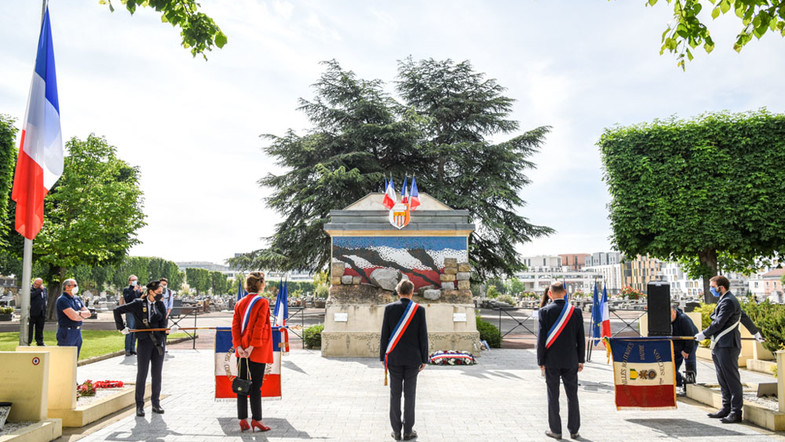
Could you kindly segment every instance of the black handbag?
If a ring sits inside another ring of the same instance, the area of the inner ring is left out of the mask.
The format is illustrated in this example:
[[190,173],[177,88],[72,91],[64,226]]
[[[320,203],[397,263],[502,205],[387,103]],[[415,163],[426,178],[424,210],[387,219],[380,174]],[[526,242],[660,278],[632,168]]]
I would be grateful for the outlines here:
[[232,391],[237,394],[247,396],[250,392],[253,384],[251,378],[250,366],[249,365],[248,358],[246,358],[246,364],[247,372],[249,379],[243,379],[239,377],[239,374],[243,358],[240,358],[238,369],[238,376],[233,379],[232,384]]

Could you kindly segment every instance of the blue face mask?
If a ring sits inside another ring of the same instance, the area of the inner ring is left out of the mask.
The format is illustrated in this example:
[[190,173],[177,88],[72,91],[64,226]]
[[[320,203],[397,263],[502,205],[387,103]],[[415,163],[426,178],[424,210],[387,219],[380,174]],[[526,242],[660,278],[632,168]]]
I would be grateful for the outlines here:
[[710,291],[713,296],[716,297],[720,297],[721,293],[719,292],[717,288],[713,287],[710,287]]

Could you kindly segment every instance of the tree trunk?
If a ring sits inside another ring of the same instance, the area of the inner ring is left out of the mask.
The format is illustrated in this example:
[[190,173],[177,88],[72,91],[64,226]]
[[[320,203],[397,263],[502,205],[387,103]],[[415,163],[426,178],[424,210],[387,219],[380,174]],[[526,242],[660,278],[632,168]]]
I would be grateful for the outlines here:
[[703,275],[704,301],[706,303],[716,303],[717,299],[710,292],[710,279],[718,274],[717,250],[707,249],[699,253],[699,262],[709,271]]
[[59,283],[51,282],[47,287],[48,292],[47,301],[47,321],[57,321],[56,312],[56,301],[57,299],[63,291],[63,282],[65,279],[65,275],[66,267],[57,267],[57,274],[59,277]]

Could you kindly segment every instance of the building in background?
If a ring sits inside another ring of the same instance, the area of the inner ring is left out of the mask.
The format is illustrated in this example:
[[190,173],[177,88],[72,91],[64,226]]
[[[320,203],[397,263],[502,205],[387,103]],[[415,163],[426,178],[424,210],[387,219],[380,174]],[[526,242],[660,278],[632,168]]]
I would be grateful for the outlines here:
[[561,263],[562,267],[568,267],[569,270],[576,271],[582,270],[586,265],[586,258],[592,256],[587,253],[572,253],[570,254],[561,254],[557,255],[561,258]]

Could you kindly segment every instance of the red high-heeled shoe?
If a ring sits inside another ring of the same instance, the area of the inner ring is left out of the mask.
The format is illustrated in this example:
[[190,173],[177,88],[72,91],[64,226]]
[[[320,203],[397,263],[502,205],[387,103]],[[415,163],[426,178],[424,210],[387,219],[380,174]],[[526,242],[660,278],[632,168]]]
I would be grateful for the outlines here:
[[254,430],[253,429],[254,433],[256,428],[257,428],[262,432],[269,431],[271,427],[266,426],[262,423],[258,421],[252,419],[251,424],[251,425]]
[[251,428],[246,420],[245,421],[244,419],[239,421],[239,426],[240,424],[241,431],[245,431]]

